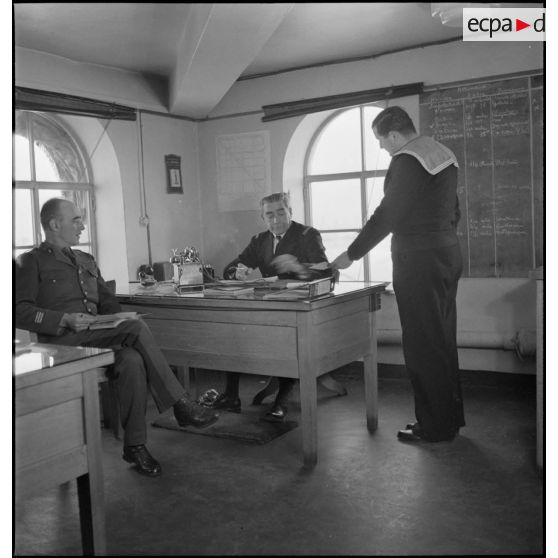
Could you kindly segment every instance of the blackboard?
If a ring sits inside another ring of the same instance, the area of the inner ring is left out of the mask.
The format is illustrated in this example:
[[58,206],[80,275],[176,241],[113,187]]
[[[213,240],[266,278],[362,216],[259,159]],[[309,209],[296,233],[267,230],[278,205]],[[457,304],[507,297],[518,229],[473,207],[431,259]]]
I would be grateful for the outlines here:
[[420,95],[420,133],[433,137],[454,151],[459,163],[458,193],[462,215],[458,229],[464,260],[464,277],[526,277],[531,269],[543,264],[543,197],[544,171],[543,150],[543,76],[537,75],[494,80],[436,89]]

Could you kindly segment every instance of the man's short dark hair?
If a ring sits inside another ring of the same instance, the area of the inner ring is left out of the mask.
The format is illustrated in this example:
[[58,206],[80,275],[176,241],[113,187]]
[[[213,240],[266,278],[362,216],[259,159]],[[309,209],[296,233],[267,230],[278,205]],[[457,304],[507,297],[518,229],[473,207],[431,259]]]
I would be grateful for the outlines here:
[[59,214],[59,208],[62,203],[72,203],[68,200],[63,198],[51,198],[44,203],[41,209],[40,214],[40,221],[42,226],[45,231],[49,230],[49,226],[50,220],[57,218]]
[[263,209],[264,204],[268,203],[281,202],[288,208],[291,208],[290,202],[290,198],[289,193],[281,192],[273,193],[261,199],[260,204],[260,208]]
[[379,136],[385,137],[389,132],[394,131],[400,132],[403,135],[408,135],[412,133],[416,133],[416,129],[411,119],[405,110],[399,106],[393,106],[385,109],[376,116],[372,123],[372,127]]

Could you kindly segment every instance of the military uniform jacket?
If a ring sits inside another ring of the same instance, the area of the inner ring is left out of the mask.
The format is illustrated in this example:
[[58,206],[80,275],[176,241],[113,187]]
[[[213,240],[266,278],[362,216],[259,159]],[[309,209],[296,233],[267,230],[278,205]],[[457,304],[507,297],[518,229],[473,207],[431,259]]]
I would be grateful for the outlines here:
[[60,335],[66,331],[58,327],[64,313],[109,314],[120,312],[120,305],[102,277],[94,259],[90,254],[74,249],[75,263],[56,246],[43,242],[39,247],[21,255],[16,264],[16,296],[15,307],[16,327],[47,335]]
[[270,264],[274,257],[283,254],[290,254],[294,256],[302,263],[312,263],[327,262],[325,251],[319,231],[314,228],[291,221],[290,226],[277,245],[275,253],[273,253],[273,235],[269,230],[255,235],[242,253],[225,267],[224,274],[225,279],[234,277],[236,264],[241,263],[251,268],[258,268],[264,278],[278,275]]

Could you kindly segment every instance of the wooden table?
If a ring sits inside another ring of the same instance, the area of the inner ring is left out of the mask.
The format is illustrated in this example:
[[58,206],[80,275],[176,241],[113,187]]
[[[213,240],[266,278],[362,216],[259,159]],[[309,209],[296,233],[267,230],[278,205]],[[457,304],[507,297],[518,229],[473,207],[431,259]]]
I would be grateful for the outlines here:
[[171,284],[161,284],[154,288],[144,288],[137,284],[130,284],[128,293],[119,291],[116,295],[125,311],[135,311],[146,314],[145,319],[169,362],[174,365],[299,379],[304,463],[308,467],[317,463],[317,391],[316,380],[319,376],[360,358],[364,359],[364,379],[367,427],[371,432],[377,428],[377,369],[375,313],[380,307],[380,294],[388,283],[339,283],[332,294],[313,300],[265,300],[249,294],[244,298],[208,298],[201,294],[176,295]]
[[15,493],[17,498],[25,497],[45,488],[77,479],[83,555],[106,555],[105,519],[99,407],[98,380],[100,369],[114,362],[113,352],[109,349],[70,347],[33,343],[23,346],[17,344],[14,362],[15,414]]

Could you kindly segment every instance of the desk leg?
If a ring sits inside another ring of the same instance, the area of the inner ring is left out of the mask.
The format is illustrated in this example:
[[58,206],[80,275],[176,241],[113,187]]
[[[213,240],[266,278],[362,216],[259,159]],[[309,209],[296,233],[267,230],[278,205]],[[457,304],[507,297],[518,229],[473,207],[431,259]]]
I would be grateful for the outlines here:
[[77,478],[77,480],[83,551],[85,555],[106,555],[106,535],[103,476],[101,446],[98,386],[97,374],[90,371],[83,374],[83,391],[85,431],[85,439],[87,455],[88,473]]
[[369,313],[370,335],[370,353],[364,356],[364,376],[365,402],[367,423],[367,427],[370,432],[374,432],[377,428],[378,424],[378,387],[377,364],[377,343],[376,320],[376,313],[373,311]]
[[315,354],[314,341],[312,337],[313,333],[310,321],[310,312],[297,312],[298,329],[299,365],[301,416],[301,423],[303,442],[303,455],[305,467],[314,467],[317,462],[317,392]]
[[175,369],[176,369],[177,379],[193,399],[197,399],[198,395],[196,383],[195,378],[195,368],[192,368],[186,365],[174,365]]
[[83,556],[95,556],[95,543],[93,533],[93,526],[91,504],[91,499],[90,482],[89,473],[81,476],[77,477],[77,484],[79,511]]

